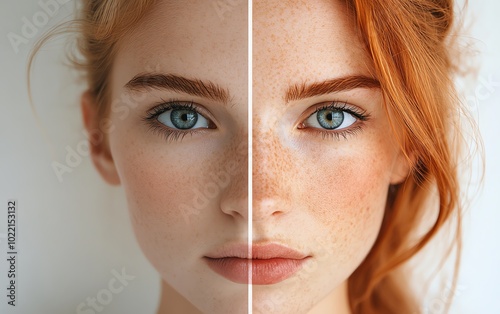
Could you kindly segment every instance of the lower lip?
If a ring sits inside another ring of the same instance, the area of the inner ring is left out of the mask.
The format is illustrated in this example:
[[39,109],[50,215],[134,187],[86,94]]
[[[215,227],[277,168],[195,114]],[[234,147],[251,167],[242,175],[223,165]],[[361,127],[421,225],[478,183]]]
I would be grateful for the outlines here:
[[[208,265],[213,271],[233,282],[237,283],[246,284],[250,283],[256,285],[268,285],[277,283],[285,280],[293,275],[301,269],[307,258],[301,259],[271,258],[273,259],[257,259],[251,260],[233,257],[229,257],[227,258],[205,258]],[[252,279],[249,278],[249,269],[250,265],[252,270]]]

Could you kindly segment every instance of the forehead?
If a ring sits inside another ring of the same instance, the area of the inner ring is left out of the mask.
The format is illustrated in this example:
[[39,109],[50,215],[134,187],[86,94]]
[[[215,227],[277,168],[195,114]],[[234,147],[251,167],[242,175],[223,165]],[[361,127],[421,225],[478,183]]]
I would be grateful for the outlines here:
[[320,81],[337,77],[356,74],[370,76],[373,72],[370,58],[363,46],[355,28],[354,16],[348,10],[346,4],[341,1],[324,0],[308,1],[291,0],[287,1],[273,0],[269,1],[257,0],[254,4],[254,15],[253,28],[254,74],[264,81],[275,81],[274,85],[296,83],[306,81]]
[[215,1],[193,0],[171,0],[169,1],[159,1],[141,20],[136,27],[127,34],[120,42],[115,63],[120,65],[114,69],[116,78],[122,86],[136,74],[147,71],[177,74],[182,76],[215,82],[231,90],[240,89],[242,78],[247,79],[247,7],[244,2],[231,6],[230,12],[221,12],[219,8],[214,5]]

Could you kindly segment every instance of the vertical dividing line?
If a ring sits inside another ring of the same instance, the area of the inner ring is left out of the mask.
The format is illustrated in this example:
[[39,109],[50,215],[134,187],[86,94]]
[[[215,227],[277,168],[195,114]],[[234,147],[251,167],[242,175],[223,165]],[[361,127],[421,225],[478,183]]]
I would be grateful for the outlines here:
[[[253,138],[252,133],[253,127],[252,120],[252,87],[253,83],[252,78],[252,56],[253,58],[252,51],[252,18],[253,14],[252,7],[252,0],[248,0],[248,84],[248,137],[248,216],[248,228],[247,233],[248,239],[248,256],[252,257],[252,231],[253,225],[252,221],[253,214],[252,189],[253,185],[252,178],[252,169],[253,165],[252,154],[252,148]],[[248,288],[248,313],[251,314],[252,312],[252,263],[249,263],[249,271],[248,275],[249,279]]]

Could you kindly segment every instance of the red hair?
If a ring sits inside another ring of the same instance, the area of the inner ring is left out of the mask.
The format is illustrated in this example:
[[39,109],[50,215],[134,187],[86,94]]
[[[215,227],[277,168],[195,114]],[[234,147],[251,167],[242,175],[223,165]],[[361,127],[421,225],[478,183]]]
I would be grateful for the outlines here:
[[[455,247],[457,254],[454,278],[458,269],[461,239],[460,190],[457,170],[461,136],[458,120],[462,111],[455,89],[453,79],[455,52],[451,32],[454,19],[454,3],[450,0],[348,0],[348,4],[353,13],[361,37],[373,61],[377,78],[380,82],[385,108],[402,149],[412,166],[409,176],[403,183],[390,187],[384,219],[378,238],[368,256],[348,280],[348,295],[352,313],[413,313],[419,311],[421,304],[411,292],[410,282],[397,269],[410,259],[432,240],[448,221],[453,219],[456,227]],[[430,212],[436,217],[431,226],[424,234],[415,239],[415,231],[421,227],[422,217]],[[436,197],[437,206],[428,201]]]

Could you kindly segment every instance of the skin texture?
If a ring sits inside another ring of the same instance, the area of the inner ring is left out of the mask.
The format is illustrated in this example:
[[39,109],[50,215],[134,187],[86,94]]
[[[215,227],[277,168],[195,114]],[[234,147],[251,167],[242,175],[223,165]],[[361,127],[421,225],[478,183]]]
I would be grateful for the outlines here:
[[[356,32],[353,18],[340,1],[253,1],[253,237],[254,242],[278,242],[311,256],[301,271],[290,278],[277,284],[265,286],[253,286],[253,313],[350,313],[347,304],[346,281],[370,250],[377,236],[383,216],[389,186],[404,179],[408,171],[408,165],[395,142],[379,88],[359,88],[333,93],[314,95],[300,100],[286,101],[285,93],[292,84],[310,84],[349,75],[361,75],[373,78],[373,65]],[[318,128],[298,128],[314,111],[310,108],[321,103],[334,101],[350,104],[369,114],[367,121],[358,121],[345,129],[322,134]],[[346,130],[351,132],[338,136],[333,135]]]
[[[104,178],[112,184],[121,184],[126,192],[131,220],[138,242],[145,255],[158,271],[163,281],[163,290],[159,313],[247,313],[247,286],[231,282],[212,271],[201,258],[228,242],[247,243],[248,179],[248,162],[247,65],[247,4],[243,2],[230,7],[230,12],[219,12],[210,1],[174,1],[160,1],[120,43],[110,78],[111,93],[113,101],[109,115],[107,141],[93,147],[92,154],[94,162]],[[182,137],[166,139],[164,133],[151,130],[151,125],[144,120],[149,110],[162,102],[174,100],[202,105],[200,111],[215,124],[216,128],[197,130]],[[127,89],[126,84],[137,75],[142,73],[171,74],[217,84],[230,94],[227,103],[168,89],[145,88]],[[91,96],[87,92],[81,100],[87,128],[91,129],[97,119]]]
[[[140,246],[163,280],[163,290],[159,313],[182,312],[247,313],[247,286],[231,282],[213,272],[203,261],[203,257],[226,243],[247,243],[248,196],[247,105],[247,12],[245,3],[236,5],[222,16],[208,1],[179,1],[159,3],[121,42],[109,81],[113,100],[107,122],[107,140],[93,145],[92,156],[97,169],[110,184],[123,184],[127,197],[132,224]],[[374,76],[371,61],[356,34],[352,18],[339,1],[254,1],[253,14],[253,217],[253,243],[278,243],[310,255],[302,270],[278,284],[253,286],[253,313],[348,313],[346,281],[370,250],[380,228],[389,186],[404,180],[409,167],[394,140],[379,88],[358,88],[340,92],[309,96],[304,99],[287,101],[285,95],[291,85],[310,84],[349,75]],[[190,133],[176,140],[154,130],[144,120],[151,108],[172,99],[197,103],[217,127]],[[204,97],[163,89],[129,89],[125,84],[142,73],[174,74],[217,84],[228,91],[230,95],[227,105]],[[367,121],[358,121],[345,129],[326,133],[300,125],[312,114],[316,105],[334,101],[345,103],[369,115]],[[87,92],[82,98],[82,107],[86,126],[91,132],[98,120],[91,96]]]

